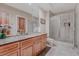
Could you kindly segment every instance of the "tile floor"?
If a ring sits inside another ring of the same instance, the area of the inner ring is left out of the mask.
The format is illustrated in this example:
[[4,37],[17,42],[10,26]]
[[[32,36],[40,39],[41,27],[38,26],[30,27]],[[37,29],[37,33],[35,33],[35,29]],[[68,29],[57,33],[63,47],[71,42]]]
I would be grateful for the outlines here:
[[54,41],[54,45],[51,45],[51,49],[47,52],[46,56],[79,56],[79,51],[76,47],[75,49],[72,44],[67,43],[58,41]]

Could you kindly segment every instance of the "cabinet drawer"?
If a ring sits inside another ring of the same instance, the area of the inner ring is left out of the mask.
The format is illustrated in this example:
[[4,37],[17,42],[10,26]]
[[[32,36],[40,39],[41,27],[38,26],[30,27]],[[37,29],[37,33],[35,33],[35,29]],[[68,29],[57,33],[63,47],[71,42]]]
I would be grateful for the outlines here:
[[41,36],[37,36],[36,38],[35,36],[35,42],[37,42],[37,43],[41,41]]
[[43,38],[47,38],[47,36],[48,35],[44,34],[40,36]]
[[43,42],[47,42],[47,38],[43,38],[42,41]]
[[43,35],[41,35],[42,42],[43,40],[44,42],[47,41],[47,35],[45,34]]
[[33,45],[33,39],[31,38],[32,39],[28,39],[21,42],[21,47],[23,48],[24,47],[28,47],[32,45]]
[[5,56],[18,56],[19,54],[18,55],[18,50],[14,50],[16,51],[13,51],[4,55]]
[[16,42],[18,43],[12,43],[7,45],[1,46],[0,47],[0,55],[3,55],[15,50],[17,50],[19,48],[18,45],[20,43]]

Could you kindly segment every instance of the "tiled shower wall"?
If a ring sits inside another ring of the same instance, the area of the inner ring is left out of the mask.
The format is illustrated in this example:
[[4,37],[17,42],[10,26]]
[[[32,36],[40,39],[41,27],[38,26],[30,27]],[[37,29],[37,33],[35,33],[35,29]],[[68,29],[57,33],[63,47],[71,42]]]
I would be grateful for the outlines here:
[[[50,37],[56,40],[65,41],[63,42],[73,43],[74,45],[74,11],[69,11],[67,12],[53,16],[51,17],[50,21],[49,25],[50,23],[49,28],[49,33]],[[68,23],[66,22],[70,22],[70,27],[66,26],[64,26],[64,23]]]

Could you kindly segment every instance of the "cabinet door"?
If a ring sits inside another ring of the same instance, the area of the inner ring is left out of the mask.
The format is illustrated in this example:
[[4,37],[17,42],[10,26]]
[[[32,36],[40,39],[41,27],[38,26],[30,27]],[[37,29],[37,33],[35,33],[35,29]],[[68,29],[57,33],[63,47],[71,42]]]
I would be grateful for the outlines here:
[[18,51],[12,51],[12,52],[5,54],[5,56],[18,56]]
[[18,51],[17,50],[19,49],[18,45],[18,41],[17,43],[13,43],[2,46],[0,46],[0,56],[10,55],[14,53],[15,51],[18,55]]
[[38,42],[34,44],[34,55],[38,55],[40,53],[41,49],[41,42]]
[[42,39],[41,46],[42,51],[45,47],[46,48],[47,36],[48,35],[42,35],[41,38]]
[[41,42],[41,50],[45,49],[46,47],[46,42]]
[[32,56],[32,46],[24,48],[21,49],[21,55],[24,56]]
[[33,43],[33,39],[31,38],[26,40],[25,40],[21,42],[21,55],[24,56],[32,56],[33,55],[32,51]]

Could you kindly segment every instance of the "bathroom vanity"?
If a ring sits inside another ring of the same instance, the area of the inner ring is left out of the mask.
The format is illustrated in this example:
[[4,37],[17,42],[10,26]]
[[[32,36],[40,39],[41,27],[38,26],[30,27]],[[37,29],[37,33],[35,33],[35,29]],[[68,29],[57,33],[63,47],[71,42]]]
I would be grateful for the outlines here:
[[36,34],[24,35],[11,37],[4,39],[0,39],[0,56],[35,56],[39,54],[40,54],[40,52],[44,50],[46,48],[47,34],[45,33],[34,33]]

